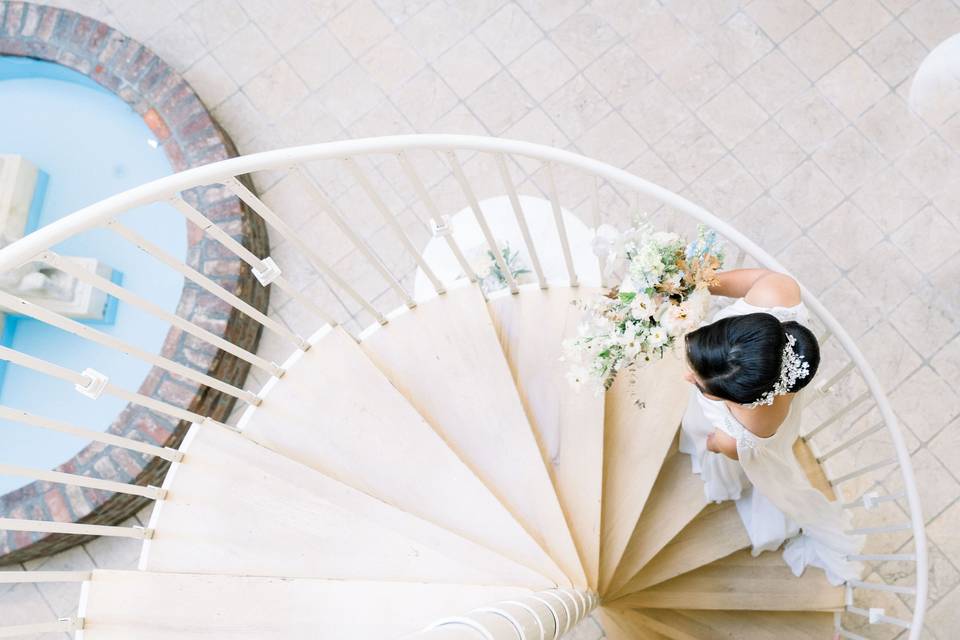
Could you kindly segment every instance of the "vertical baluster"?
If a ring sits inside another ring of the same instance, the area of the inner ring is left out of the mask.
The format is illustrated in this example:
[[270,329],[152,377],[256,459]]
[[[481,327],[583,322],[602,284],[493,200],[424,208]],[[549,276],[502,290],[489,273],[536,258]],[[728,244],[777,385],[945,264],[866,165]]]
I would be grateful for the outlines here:
[[477,277],[456,241],[453,231],[448,224],[449,216],[441,214],[436,204],[416,170],[405,153],[401,151],[398,155],[398,160],[408,179],[431,216],[431,220],[434,236],[443,237],[448,247],[460,266],[463,272],[471,282],[477,282]]
[[167,447],[160,447],[131,439],[96,430],[75,426],[71,424],[34,415],[22,410],[0,405],[0,418],[47,430],[63,433],[77,437],[135,451],[167,460],[176,462],[182,459],[183,455],[180,451]]
[[293,332],[283,325],[255,308],[234,294],[228,291],[207,277],[177,259],[155,244],[114,219],[108,221],[105,226],[125,239],[146,253],[179,273],[205,290],[258,322],[271,331],[295,344],[299,349],[306,350],[310,346],[307,340]]
[[609,257],[609,246],[605,243],[601,245],[596,244],[601,223],[600,218],[599,193],[600,178],[595,175],[592,180],[591,199],[591,213],[595,232],[594,247],[594,253],[598,260],[600,275],[600,286],[606,286],[606,277],[608,268],[613,265],[608,265]]
[[849,403],[834,413],[820,424],[809,432],[800,436],[804,441],[808,441],[828,426],[835,423],[848,413],[871,397],[870,390],[864,392],[855,398]]
[[852,359],[836,373],[823,383],[814,385],[810,392],[806,393],[805,407],[810,405],[816,400],[827,394],[855,368],[855,363]]
[[288,225],[259,198],[248,189],[236,178],[231,178],[224,182],[225,186],[249,206],[280,235],[298,249],[308,260],[321,275],[325,275],[339,288],[344,291],[382,324],[386,323],[385,317],[378,311],[331,267]]
[[139,405],[178,419],[196,423],[202,422],[209,419],[201,415],[149,397],[141,394],[127,391],[109,383],[108,378],[92,369],[88,369],[80,373],[20,352],[8,347],[0,346],[0,358],[18,365],[73,384],[77,391],[93,399],[98,398],[103,392],[131,403]]
[[501,250],[498,246],[477,199],[467,179],[455,151],[447,151],[446,153],[456,178],[468,202],[471,209],[498,267],[503,275],[512,294],[518,293],[518,288],[515,279],[503,255]]
[[548,162],[544,165],[548,176],[549,196],[557,228],[565,263],[569,277],[569,283],[571,287],[577,287],[579,284],[574,265],[567,232],[559,199],[552,167],[552,163]]
[[890,458],[879,462],[868,465],[849,473],[834,479],[829,480],[830,485],[835,487],[852,479],[891,465],[897,464],[898,460],[895,458]]
[[516,188],[511,176],[505,159],[501,153],[495,153],[494,157],[497,164],[502,181],[506,190],[529,255],[541,289],[545,289],[548,287],[534,243],[530,233],[526,218],[522,208]]
[[98,330],[0,290],[0,307],[4,307],[14,313],[18,313],[98,344],[136,358],[157,367],[254,405],[259,405],[261,401],[253,392],[247,391],[159,355],[153,354]]
[[282,276],[278,266],[270,257],[261,259],[251,252],[239,242],[220,228],[196,209],[190,205],[181,197],[177,196],[170,200],[170,204],[205,233],[215,239],[249,265],[252,269],[254,274],[264,287],[270,284],[275,285],[287,295],[294,299],[331,326],[336,326],[336,322],[324,310],[320,308]]
[[274,363],[268,361],[234,344],[187,320],[165,310],[151,302],[109,280],[87,270],[51,251],[44,251],[37,259],[63,271],[83,282],[99,289],[130,305],[165,321],[200,339],[204,340],[237,357],[274,375],[281,376],[284,370]]
[[346,166],[397,237],[413,258],[421,270],[431,283],[438,295],[444,294],[446,290],[444,286],[436,276],[421,254],[412,243],[396,218],[391,212],[376,189],[354,160],[348,157],[343,160]]
[[317,202],[319,207],[327,213],[337,226],[366,259],[387,282],[390,287],[399,295],[408,308],[414,308],[416,303],[364,240],[351,227],[340,212],[326,196],[319,186],[303,167],[295,166],[291,168],[291,174],[296,175],[306,189]]

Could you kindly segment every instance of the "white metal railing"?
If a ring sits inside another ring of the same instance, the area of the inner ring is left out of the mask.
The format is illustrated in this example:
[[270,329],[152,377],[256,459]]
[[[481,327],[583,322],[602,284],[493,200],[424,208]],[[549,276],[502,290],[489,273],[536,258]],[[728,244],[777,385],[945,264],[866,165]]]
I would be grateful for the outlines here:
[[[652,215],[676,215],[709,226],[735,247],[734,266],[743,266],[747,258],[764,267],[789,274],[786,268],[728,223],[682,197],[613,166],[559,149],[514,140],[456,135],[407,135],[343,141],[291,148],[244,156],[184,171],[135,188],[86,207],[0,250],[0,273],[32,261],[45,262],[248,363],[277,379],[285,370],[273,360],[249,352],[103,278],[78,268],[51,249],[64,240],[103,227],[257,322],[296,351],[310,348],[306,335],[261,312],[122,224],[123,213],[151,203],[166,203],[251,268],[262,286],[273,285],[321,326],[334,323],[336,312],[286,276],[300,266],[272,257],[258,257],[182,198],[183,192],[198,187],[221,184],[247,204],[319,274],[337,300],[342,295],[377,323],[388,323],[390,315],[361,285],[367,274],[345,273],[302,236],[289,220],[289,211],[275,210],[237,179],[263,170],[292,176],[306,190],[306,200],[334,221],[363,258],[372,276],[409,308],[416,305],[414,293],[400,284],[413,274],[394,272],[360,229],[384,225],[406,257],[422,271],[438,296],[451,284],[440,280],[396,218],[399,212],[387,204],[388,175],[404,182],[395,191],[406,193],[405,208],[422,207],[470,281],[478,279],[444,216],[460,209],[471,211],[511,291],[523,295],[524,288],[514,280],[488,225],[481,197],[506,195],[539,287],[578,285],[580,279],[564,220],[565,211],[582,212],[597,225],[601,214],[617,209],[623,217],[638,211],[641,195],[662,203]],[[808,393],[807,407],[821,422],[802,437],[813,450],[833,486],[868,538],[894,529],[908,538],[896,548],[855,556],[872,567],[890,561],[915,563],[915,585],[885,585],[871,577],[848,584],[849,608],[838,618],[837,635],[856,638],[867,610],[867,623],[908,628],[911,640],[920,638],[927,596],[927,552],[919,497],[906,447],[883,387],[850,336],[812,293],[801,285],[803,299],[821,327],[820,342],[839,348],[838,360],[824,359],[824,380]],[[106,347],[119,350],[255,405],[260,396],[214,380],[207,374],[158,357],[4,293],[0,303]],[[0,357],[70,382],[92,398],[104,392],[180,419],[202,422],[206,416],[119,388],[90,370],[79,373],[0,346]],[[0,406],[0,416],[35,427],[74,434],[177,462],[180,453]],[[0,529],[148,538],[152,532],[146,529],[41,522],[0,518]],[[531,233],[520,197],[522,191],[547,201],[556,227],[558,246],[549,247]],[[911,621],[896,619],[863,605],[878,589],[911,597],[913,612]],[[353,179],[353,187],[366,196],[367,207],[341,207],[333,193],[346,194],[343,184],[328,190],[327,179]],[[583,614],[576,603],[550,604],[551,596],[511,606],[509,610],[546,606],[557,619]],[[566,276],[563,282],[550,281],[540,259],[549,249],[561,253]],[[482,181],[471,177],[477,158],[489,161],[496,186],[491,193],[481,193]],[[32,477],[89,487],[88,478],[38,471]],[[885,453],[879,460],[864,461],[851,454],[867,451],[867,444]],[[872,414],[870,425],[849,435],[851,425]],[[161,491],[138,487],[138,494],[161,500]],[[559,170],[583,177],[557,184]],[[872,520],[885,508],[898,516]],[[431,638],[450,631],[451,625],[441,625]],[[60,621],[49,625],[76,625],[77,621]],[[894,492],[886,483],[901,484]]]
[[559,588],[552,590],[539,592],[513,600],[505,601],[477,609],[465,615],[437,620],[421,632],[408,636],[408,640],[497,640],[503,638],[520,638],[526,640],[556,640],[572,629],[599,605],[599,598],[594,592],[580,590]]

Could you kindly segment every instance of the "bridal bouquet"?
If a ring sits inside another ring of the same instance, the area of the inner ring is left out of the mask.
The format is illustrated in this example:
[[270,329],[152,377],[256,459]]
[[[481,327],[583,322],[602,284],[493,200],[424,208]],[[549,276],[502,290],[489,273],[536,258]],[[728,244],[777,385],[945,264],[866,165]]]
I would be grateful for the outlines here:
[[699,326],[707,315],[710,299],[708,287],[714,283],[724,258],[723,249],[712,230],[700,226],[696,240],[688,242],[675,232],[654,232],[649,226],[639,226],[608,242],[608,265],[619,260],[626,262],[626,275],[622,284],[607,295],[590,302],[576,301],[577,306],[587,313],[578,330],[578,336],[564,342],[564,360],[570,363],[568,377],[575,385],[592,385],[597,393],[610,388],[618,372],[639,362],[644,363],[660,357],[683,335]]

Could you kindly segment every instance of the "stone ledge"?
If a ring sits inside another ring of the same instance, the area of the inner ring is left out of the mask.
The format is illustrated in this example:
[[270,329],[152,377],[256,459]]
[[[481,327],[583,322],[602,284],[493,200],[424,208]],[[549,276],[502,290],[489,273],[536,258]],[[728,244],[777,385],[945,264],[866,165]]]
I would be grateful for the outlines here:
[[[0,55],[17,55],[55,62],[84,74],[118,95],[145,120],[176,172],[235,156],[237,152],[226,133],[218,126],[187,82],[148,48],[103,23],[68,10],[23,2],[0,2]],[[112,525],[131,517],[150,502],[143,498],[42,482],[35,482],[0,497],[0,513],[5,517]],[[254,280],[248,265],[187,224],[187,263],[262,312],[267,312],[269,292]],[[117,447],[91,443],[56,470],[142,485],[160,485],[170,463]],[[176,313],[245,349],[255,352],[262,327],[256,322],[190,282],[185,284]],[[182,194],[186,200],[227,229],[257,256],[266,256],[268,248],[267,230],[262,220],[219,186],[196,188]],[[153,367],[138,392],[225,421],[236,399]],[[160,354],[241,388],[251,365],[171,327]],[[107,432],[162,446],[178,446],[190,424],[129,404],[109,427]],[[86,541],[88,537],[0,531],[0,564],[11,564],[54,553]]]

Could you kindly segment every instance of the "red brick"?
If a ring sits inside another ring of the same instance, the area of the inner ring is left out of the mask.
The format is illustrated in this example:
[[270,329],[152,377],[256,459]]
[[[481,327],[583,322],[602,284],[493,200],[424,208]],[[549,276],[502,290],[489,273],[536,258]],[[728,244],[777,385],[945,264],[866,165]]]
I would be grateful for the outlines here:
[[169,138],[163,145],[164,151],[168,160],[175,171],[182,171],[194,166],[186,160],[181,147],[173,138]]
[[218,335],[223,335],[226,330],[226,318],[220,317],[204,312],[202,313],[195,314],[192,319],[193,323],[209,331]]
[[97,22],[86,16],[78,16],[68,40],[76,45],[80,49],[87,50],[86,46],[90,37],[96,28],[96,24],[103,24]]
[[106,67],[101,64],[97,64],[94,68],[90,76],[90,77],[103,86],[116,93],[122,83],[121,79],[114,74],[108,71]]
[[58,487],[46,492],[44,498],[48,515],[53,521],[62,522],[69,522],[73,521],[73,515],[69,508],[66,499],[62,490]]
[[[162,370],[155,367],[152,367],[138,389],[138,393],[149,396],[152,395],[162,380],[163,372]],[[170,357],[170,355],[165,349],[160,353],[166,357]]]
[[150,90],[158,85],[170,75],[176,75],[172,69],[158,58],[155,55],[153,59],[143,70],[141,76],[136,82],[138,91],[151,100],[155,101],[152,96]]
[[22,2],[7,2],[6,7],[3,32],[11,36],[19,33],[21,26],[21,22],[25,8]]
[[165,64],[156,57],[154,53],[144,46],[141,46],[135,57],[128,63],[121,74],[128,82],[136,83],[156,65],[158,64],[167,69]]
[[150,108],[144,116],[144,121],[150,129],[159,140],[166,140],[170,135],[170,131],[163,119],[154,108]]
[[2,36],[2,29],[0,29],[0,52],[7,55],[22,56],[29,55],[29,46],[30,42],[24,39]]
[[93,67],[93,63],[87,58],[82,57],[70,51],[65,50],[61,50],[57,56],[56,61],[61,64],[86,75],[92,71]]
[[204,111],[196,114],[189,120],[178,127],[178,135],[183,139],[189,140],[198,134],[204,132],[212,128],[213,124],[208,113]]
[[111,457],[122,472],[120,476],[125,481],[129,481],[137,476],[142,472],[145,461],[136,457],[133,453],[125,449],[115,447],[111,453]]
[[193,402],[197,392],[198,386],[181,384],[169,379],[160,386],[156,397],[168,403],[181,408],[188,408]]
[[80,16],[75,12],[67,10],[63,10],[60,14],[59,18],[54,28],[54,33],[52,38],[62,45],[69,42],[76,22]]
[[167,425],[160,422],[148,413],[137,417],[133,423],[133,427],[140,435],[142,440],[151,444],[162,446],[166,443],[172,433],[172,429]]
[[94,462],[92,466],[95,473],[89,475],[97,476],[104,479],[111,480],[118,480],[118,470],[113,460],[108,456],[99,456]]
[[130,83],[130,75],[127,69],[132,65],[134,65],[138,55],[144,50],[143,46],[138,42],[132,39],[124,38],[120,48],[109,62],[115,72],[125,80]]
[[105,46],[109,39],[108,37],[114,30],[104,23],[96,22],[93,30],[87,45],[88,51],[92,54],[99,55],[101,48]]
[[43,10],[41,6],[34,4],[27,5],[27,9],[22,22],[20,33],[24,36],[31,36],[35,34],[40,22],[40,18]]
[[131,41],[119,32],[112,30],[108,34],[105,45],[97,57],[98,60],[106,65],[113,66],[113,59],[122,54],[125,50]]
[[31,57],[46,59],[55,59],[58,53],[58,48],[46,41],[31,39],[26,42],[27,55]]
[[177,353],[181,346],[184,333],[181,329],[175,327],[171,327],[167,334],[161,349],[161,353],[166,357],[171,358]]
[[80,518],[89,514],[92,508],[86,497],[80,487],[66,485],[64,489],[69,506],[75,517]]
[[184,83],[180,76],[171,69],[160,80],[145,91],[146,97],[154,103],[161,112],[166,112],[165,97],[171,92]]
[[44,11],[37,29],[35,36],[45,41],[50,39],[54,32],[57,23],[62,13],[60,9],[53,7],[46,7]]

